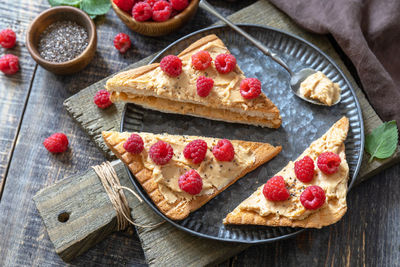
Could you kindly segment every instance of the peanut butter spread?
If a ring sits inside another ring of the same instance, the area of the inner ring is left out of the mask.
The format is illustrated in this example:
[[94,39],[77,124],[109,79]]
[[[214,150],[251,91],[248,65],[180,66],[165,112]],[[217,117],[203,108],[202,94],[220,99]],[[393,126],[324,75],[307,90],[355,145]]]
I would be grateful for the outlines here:
[[[154,135],[146,133],[139,133],[144,142],[144,149],[141,154],[144,166],[151,171],[154,179],[157,183],[161,193],[169,203],[173,203],[177,200],[182,198],[189,200],[197,196],[211,194],[216,190],[220,190],[226,186],[232,181],[247,167],[252,165],[255,161],[255,157],[249,149],[246,149],[232,141],[235,152],[235,156],[232,162],[223,162],[217,161],[210,150],[213,146],[217,144],[218,139],[201,137],[207,143],[208,147],[205,159],[199,164],[194,164],[185,158],[183,154],[184,147],[191,141],[195,140],[195,137],[178,136],[156,135],[156,141]],[[178,184],[179,177],[191,168],[196,170],[202,178],[203,186],[202,190],[198,195],[193,196],[181,190]],[[174,154],[171,160],[165,165],[156,165],[149,156],[148,152],[151,146],[159,140],[169,143],[173,147]],[[122,133],[128,135],[130,133]]]
[[317,100],[329,106],[335,103],[340,97],[341,89],[337,83],[333,83],[329,78],[322,73],[319,71],[309,76],[301,83],[300,88],[300,94],[307,98]]
[[[300,159],[307,155],[311,157],[315,163],[315,172],[313,180],[309,183],[303,183],[297,179],[294,170],[294,162],[291,161],[283,170],[276,174],[276,176],[282,176],[287,184],[290,195],[288,200],[280,202],[275,202],[267,200],[262,193],[263,185],[257,189],[255,193],[239,205],[239,210],[246,210],[255,212],[262,216],[274,215],[278,217],[283,216],[295,220],[302,220],[318,210],[306,210],[302,205],[299,198],[301,194],[307,186],[313,185],[317,185],[324,189],[326,196],[326,202],[321,208],[331,209],[333,205],[335,209],[346,207],[347,180],[349,169],[348,165],[346,161],[343,142],[344,140],[340,138],[335,138],[336,131],[328,132],[329,135],[315,141],[311,145],[298,159]],[[316,159],[321,153],[329,151],[339,154],[341,159],[341,163],[337,172],[331,175],[327,175],[321,172],[316,165]],[[323,141],[328,139],[329,142]]]
[[[248,110],[250,107],[263,109],[270,109],[274,107],[273,102],[267,101],[263,92],[259,97],[249,100],[242,97],[240,93],[240,81],[246,77],[237,65],[232,72],[225,74],[220,74],[216,69],[213,62],[206,70],[199,71],[192,68],[191,57],[192,53],[181,55],[182,65],[182,73],[177,77],[171,77],[164,73],[159,66],[137,77],[128,79],[116,90],[123,93],[144,96],[154,96],[166,99],[173,99],[174,101],[198,104],[219,109],[223,108],[243,113],[244,111],[248,115],[259,115],[260,111]],[[196,82],[199,76],[211,77],[214,81],[214,86],[210,93],[207,97],[201,97],[197,95]],[[213,59],[218,55],[222,53],[230,53],[222,42],[210,42],[202,46],[196,51],[203,50],[208,51]]]

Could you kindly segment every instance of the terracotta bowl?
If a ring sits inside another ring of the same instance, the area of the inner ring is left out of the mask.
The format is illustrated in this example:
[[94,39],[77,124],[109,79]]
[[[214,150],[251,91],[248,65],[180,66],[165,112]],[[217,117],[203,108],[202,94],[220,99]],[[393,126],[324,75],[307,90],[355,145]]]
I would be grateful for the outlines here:
[[174,17],[166,21],[162,22],[156,22],[152,21],[146,22],[139,22],[134,19],[130,14],[118,8],[111,0],[112,6],[114,10],[123,23],[127,25],[130,29],[138,33],[148,36],[160,36],[168,34],[172,32],[185,25],[188,20],[192,18],[195,14],[198,8],[199,0],[191,0],[188,7],[180,13]]
[[[49,8],[36,17],[29,27],[26,34],[26,45],[33,59],[42,67],[54,73],[63,75],[75,73],[87,66],[92,59],[95,53],[97,45],[97,36],[95,24],[93,22],[87,14],[81,10],[73,7],[63,6]],[[73,21],[85,28],[88,34],[88,45],[84,51],[80,55],[73,59],[65,62],[57,63],[46,60],[41,57],[37,48],[39,42],[40,34],[51,24],[57,21],[62,21],[67,20]]]

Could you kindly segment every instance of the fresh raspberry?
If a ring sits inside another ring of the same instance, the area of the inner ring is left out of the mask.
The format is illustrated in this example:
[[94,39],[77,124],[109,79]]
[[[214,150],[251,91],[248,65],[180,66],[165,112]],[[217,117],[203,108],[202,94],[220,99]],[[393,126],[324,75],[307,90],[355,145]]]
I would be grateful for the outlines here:
[[197,94],[201,97],[207,97],[209,94],[212,88],[213,88],[214,82],[212,78],[209,78],[204,76],[200,76],[197,80],[196,84],[197,88]]
[[209,52],[202,50],[192,55],[191,60],[192,58],[192,64],[195,70],[204,70],[208,68],[211,65],[212,59],[209,53]]
[[302,158],[304,159],[298,160],[300,161],[295,162],[295,166],[294,169],[296,176],[301,182],[306,183],[310,182],[313,179],[314,175],[314,161],[308,156],[306,156]]
[[324,190],[320,187],[316,185],[315,185],[307,187],[300,196],[300,200],[303,206],[307,209],[311,210],[315,210],[321,207],[325,202],[326,197],[325,194]]
[[191,169],[188,171],[179,178],[178,183],[179,187],[184,191],[192,195],[195,195],[200,193],[202,189],[202,185],[203,185],[201,176],[200,176],[195,170]]
[[231,72],[235,67],[236,65],[236,60],[234,56],[230,54],[220,54],[215,58],[214,62],[216,68],[219,73],[224,74]]
[[16,73],[19,69],[19,61],[18,57],[11,54],[6,54],[0,58],[0,70],[4,73],[8,75],[11,75]]
[[218,161],[232,161],[234,157],[235,153],[234,148],[232,144],[229,140],[225,139],[223,139],[218,141],[217,145],[213,147],[212,152],[215,157]]
[[173,155],[173,149],[170,144],[169,144],[161,140],[151,146],[150,149],[149,154],[152,160],[158,165],[164,165],[168,163],[172,157]]
[[126,12],[131,13],[131,11],[135,3],[135,0],[113,0],[114,4],[115,4],[121,9]]
[[324,173],[329,175],[337,172],[341,161],[340,156],[332,152],[325,152],[321,154],[320,154],[317,160],[317,165],[320,170]]
[[119,50],[120,53],[125,53],[131,46],[131,41],[128,35],[124,33],[120,33],[116,35],[113,42],[116,49]]
[[105,91],[104,89],[97,92],[94,97],[94,102],[99,108],[104,109],[112,105],[112,103],[110,99],[110,94],[106,89]]
[[188,0],[170,0],[170,4],[171,3],[173,9],[180,11],[184,10],[189,4]]
[[141,22],[146,21],[152,18],[153,13],[152,8],[149,3],[145,2],[140,2],[135,4],[132,10],[132,15],[135,20]]
[[172,12],[172,8],[170,3],[166,1],[162,0],[160,0],[153,5],[152,9],[153,13],[152,18],[154,21],[160,22],[168,20],[170,17]]
[[188,143],[185,147],[183,151],[184,157],[187,159],[191,159],[194,164],[198,164],[202,162],[204,160],[207,150],[207,143],[203,140],[199,139],[191,141],[189,144]]
[[172,18],[179,14],[180,12],[176,10],[173,9],[171,14],[170,18]]
[[16,35],[14,31],[10,29],[5,29],[0,32],[0,45],[4,48],[13,48],[16,42]]
[[243,98],[248,99],[252,99],[258,97],[261,93],[261,83],[258,79],[254,78],[245,78],[247,79],[243,79],[240,84],[240,92]]
[[48,151],[52,153],[61,153],[66,151],[68,147],[68,139],[66,135],[62,133],[54,133],[49,137],[44,140],[43,144]]
[[153,7],[155,3],[159,1],[160,0],[145,0],[146,4],[147,3],[152,7]]
[[131,134],[129,138],[127,140],[123,145],[124,149],[128,152],[134,154],[139,154],[143,151],[144,147],[144,143],[143,140],[140,135],[136,134]]
[[182,71],[182,63],[179,57],[172,55],[168,55],[163,58],[160,63],[160,68],[167,74],[172,77],[176,77],[180,75]]
[[274,201],[283,201],[288,199],[290,195],[290,194],[286,186],[284,178],[281,176],[275,176],[271,178],[270,178],[264,186],[263,189],[263,194],[267,200]]

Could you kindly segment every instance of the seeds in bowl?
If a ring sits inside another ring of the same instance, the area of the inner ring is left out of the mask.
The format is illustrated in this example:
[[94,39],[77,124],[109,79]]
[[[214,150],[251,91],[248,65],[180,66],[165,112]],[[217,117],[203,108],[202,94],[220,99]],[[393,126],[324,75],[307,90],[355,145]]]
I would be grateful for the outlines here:
[[68,61],[73,59],[79,56],[85,49],[88,45],[88,34],[85,28],[75,22],[66,20],[64,21],[59,21],[52,24],[47,27],[40,36],[38,46],[38,50],[41,57],[46,60],[59,63]]

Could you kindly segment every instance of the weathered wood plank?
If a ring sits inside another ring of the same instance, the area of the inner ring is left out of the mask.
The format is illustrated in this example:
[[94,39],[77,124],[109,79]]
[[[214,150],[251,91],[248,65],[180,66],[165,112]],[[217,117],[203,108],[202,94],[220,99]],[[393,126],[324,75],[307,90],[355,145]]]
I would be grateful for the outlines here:
[[[111,203],[94,171],[90,170],[83,175],[78,175],[63,180],[39,192],[34,199],[37,207],[45,223],[48,234],[55,247],[56,251],[64,260],[69,261],[109,235],[116,228],[116,215]],[[139,235],[144,239],[149,235],[150,239],[143,240],[143,248],[148,254],[162,256],[162,261],[171,266],[205,265],[228,258],[247,247],[246,245],[229,244],[197,238],[180,231],[176,231],[175,227],[169,224],[165,224],[156,229],[144,228],[138,228]],[[126,193],[128,201],[132,210],[132,218],[139,224],[147,225],[161,220],[145,203],[141,203],[130,194]],[[119,161],[114,161],[113,165],[123,186],[132,187],[123,164]],[[69,219],[65,222],[60,222],[58,216],[62,213],[69,213]],[[158,266],[160,259],[151,258],[147,261],[151,265]],[[168,253],[160,255],[161,250],[168,249]],[[157,231],[157,235],[152,234]]]
[[[0,12],[0,29],[10,28],[14,30],[17,36],[17,43],[15,47],[11,49],[5,49],[0,46],[0,57],[4,54],[12,54],[19,57],[21,70],[16,74],[7,76],[0,72],[0,164],[0,200],[7,171],[16,140],[24,110],[24,106],[29,95],[31,84],[35,71],[36,64],[30,57],[24,45],[25,35],[25,29],[34,15],[33,13],[27,15],[24,11],[16,9],[16,5],[20,5],[26,1],[13,1],[12,5],[1,5]],[[38,4],[31,2],[27,4],[27,8],[33,9],[37,9]]]

